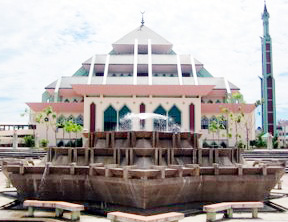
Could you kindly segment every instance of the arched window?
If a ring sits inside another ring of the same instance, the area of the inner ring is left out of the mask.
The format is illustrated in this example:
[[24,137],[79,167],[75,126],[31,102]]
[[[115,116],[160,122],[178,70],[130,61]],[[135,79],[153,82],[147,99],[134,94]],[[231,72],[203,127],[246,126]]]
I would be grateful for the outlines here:
[[214,116],[213,115],[210,119],[210,123],[211,122],[213,121],[218,122],[217,118]]
[[131,113],[131,111],[125,104],[119,111],[119,129],[122,130],[131,130],[131,120],[129,119],[125,119],[125,116],[129,113]]
[[75,98],[73,101],[73,103],[78,103],[78,100]]
[[208,129],[209,121],[209,119],[205,116],[204,115],[201,119],[201,129]]
[[154,125],[153,123],[154,127],[154,130],[157,131],[165,131],[166,129],[166,117],[167,113],[165,109],[160,105],[154,110],[155,115],[156,114],[162,115],[156,118],[154,118]]
[[64,101],[65,103],[69,103],[69,99],[65,99]]
[[212,104],[213,102],[214,101],[210,100],[206,103],[208,103]]
[[80,114],[76,119],[76,124],[83,126],[83,116]]
[[71,122],[75,123],[75,117],[74,119],[73,115],[70,115],[67,119],[67,121],[73,121]]
[[116,130],[117,124],[117,113],[115,109],[110,105],[104,112],[104,131],[109,131]]
[[66,118],[65,119],[64,115],[60,115],[57,119],[57,125],[58,123],[57,127],[59,128],[63,128],[64,122],[65,124]]
[[222,114],[219,118],[219,125],[221,128],[222,129],[227,129],[227,120]]
[[168,115],[169,119],[168,120],[169,130],[173,130],[171,131],[177,130],[175,129],[181,127],[181,112],[174,104],[170,110],[169,109]]
[[216,103],[220,103],[222,102],[218,99],[217,101],[216,99]]

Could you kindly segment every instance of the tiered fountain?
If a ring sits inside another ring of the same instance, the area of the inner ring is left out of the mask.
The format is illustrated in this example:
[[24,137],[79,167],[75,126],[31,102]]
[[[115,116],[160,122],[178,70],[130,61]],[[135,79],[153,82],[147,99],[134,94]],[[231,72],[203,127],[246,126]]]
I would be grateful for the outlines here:
[[19,195],[22,199],[33,198],[39,198],[47,200],[58,200],[92,202],[102,202],[121,205],[130,208],[148,209],[177,204],[182,204],[194,202],[245,201],[258,201],[264,200],[283,174],[285,169],[281,166],[274,166],[260,165],[254,167],[243,164],[240,149],[232,148],[215,149],[211,148],[205,149],[198,146],[199,134],[187,132],[159,132],[137,131],[114,131],[108,132],[87,133],[83,135],[89,139],[89,147],[79,148],[53,147],[48,150],[46,165],[33,166],[8,164],[4,166],[4,171],[18,191]]

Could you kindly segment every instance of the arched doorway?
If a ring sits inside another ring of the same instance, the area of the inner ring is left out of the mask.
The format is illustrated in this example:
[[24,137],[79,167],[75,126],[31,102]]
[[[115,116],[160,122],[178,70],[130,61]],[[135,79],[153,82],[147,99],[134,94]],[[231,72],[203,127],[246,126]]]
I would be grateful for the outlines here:
[[131,111],[125,104],[119,111],[119,130],[131,130],[131,120],[129,119],[123,119],[123,117],[124,117],[129,113],[131,113]]
[[117,113],[115,109],[110,105],[104,112],[104,131],[111,131],[116,130],[117,124]]
[[[156,117],[153,121],[154,130],[157,131],[165,131],[166,129],[166,127],[167,123],[165,119],[157,118]],[[160,105],[154,110],[155,115],[156,114],[158,114],[163,116],[166,117],[167,113],[165,109]]]
[[168,121],[169,130],[173,130],[171,131],[178,130],[175,128],[181,128],[181,112],[177,107],[176,105],[173,105],[171,109],[169,110],[168,115],[169,118]]

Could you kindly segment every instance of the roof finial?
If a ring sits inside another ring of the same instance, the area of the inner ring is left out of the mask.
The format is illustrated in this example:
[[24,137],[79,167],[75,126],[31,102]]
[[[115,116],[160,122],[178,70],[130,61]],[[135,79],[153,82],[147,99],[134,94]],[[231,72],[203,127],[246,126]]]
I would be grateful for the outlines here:
[[142,15],[141,26],[144,26],[144,20],[143,16],[145,12],[146,11],[142,12],[140,11]]

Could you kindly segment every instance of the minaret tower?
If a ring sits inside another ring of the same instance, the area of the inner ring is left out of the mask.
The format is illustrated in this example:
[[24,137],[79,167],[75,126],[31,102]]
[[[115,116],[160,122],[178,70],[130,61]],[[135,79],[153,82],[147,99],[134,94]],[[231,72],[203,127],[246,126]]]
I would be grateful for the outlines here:
[[263,25],[263,37],[261,38],[262,42],[262,76],[261,81],[262,103],[262,126],[265,133],[269,132],[273,135],[276,135],[276,118],[275,95],[275,81],[273,75],[272,51],[272,41],[269,32],[269,14],[267,10],[266,3],[265,1],[264,11],[262,15]]

